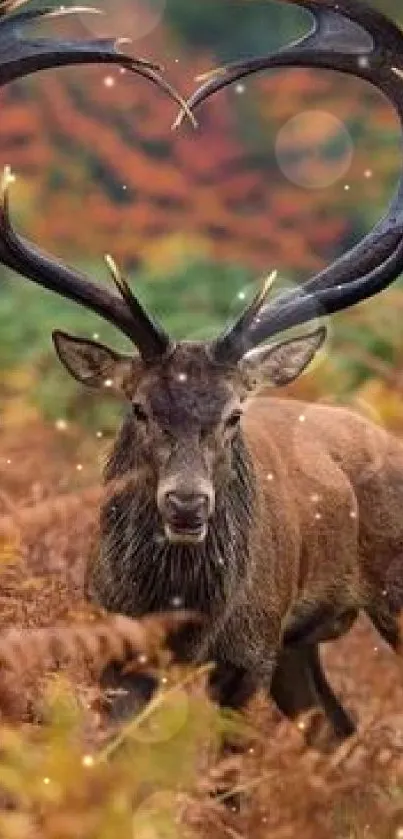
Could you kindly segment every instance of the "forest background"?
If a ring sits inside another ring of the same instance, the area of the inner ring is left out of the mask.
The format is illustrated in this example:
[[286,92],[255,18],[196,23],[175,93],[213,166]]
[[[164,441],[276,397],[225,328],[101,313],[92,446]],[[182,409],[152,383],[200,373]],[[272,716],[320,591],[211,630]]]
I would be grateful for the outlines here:
[[[175,109],[171,102],[144,80],[106,67],[45,72],[1,90],[0,161],[10,164],[17,178],[12,190],[13,217],[21,230],[34,241],[102,282],[108,282],[102,254],[112,252],[144,301],[174,335],[190,338],[213,336],[255,292],[257,279],[277,268],[282,284],[299,283],[362,237],[383,213],[395,187],[399,165],[399,126],[392,108],[381,95],[363,82],[325,71],[291,70],[261,74],[218,95],[199,112],[200,125],[196,133],[190,126],[171,132]],[[195,87],[194,76],[227,61],[276,49],[306,30],[310,16],[294,6],[257,0],[112,0],[98,3],[106,14],[53,22],[52,29],[79,36],[115,34],[132,38],[132,53],[162,62],[171,81],[187,94]],[[0,275],[0,409],[3,422],[22,423],[39,414],[55,422],[71,421],[112,428],[115,414],[75,387],[55,360],[50,341],[51,328],[62,328],[121,344],[119,336],[94,317],[3,270]],[[350,401],[396,431],[403,425],[403,343],[401,333],[403,287],[400,282],[379,298],[331,321],[326,360],[293,391],[313,399]],[[376,6],[403,23],[403,12],[397,0],[377,0]]]
[[[156,659],[162,686],[155,703],[110,739],[108,706],[89,665],[100,668],[129,639],[141,637],[154,651],[156,627],[97,622],[82,599],[83,577],[96,532],[101,499],[100,474],[121,407],[78,386],[57,361],[50,338],[55,327],[130,349],[121,336],[96,317],[0,267],[0,839],[233,839],[403,839],[403,686],[401,662],[362,620],[346,638],[323,649],[326,671],[343,704],[359,722],[358,735],[327,755],[305,747],[302,735],[310,719],[291,725],[263,695],[250,708],[245,729],[205,700],[203,673],[184,674]],[[174,103],[142,78],[105,66],[44,72],[0,90],[0,164],[13,168],[12,215],[17,228],[36,243],[104,284],[110,282],[102,256],[111,252],[143,302],[175,337],[207,338],[216,334],[252,297],[261,278],[277,269],[281,285],[301,283],[360,239],[384,213],[396,186],[400,163],[399,125],[390,103],[362,81],[323,71],[291,70],[262,74],[224,91],[199,110],[199,129],[170,130],[176,115]],[[82,37],[114,35],[132,38],[131,53],[163,64],[168,78],[185,95],[196,88],[195,76],[228,61],[273,50],[307,31],[310,15],[290,4],[257,0],[97,0],[105,16],[83,15],[42,24],[40,32]],[[347,403],[400,435],[403,431],[403,281],[399,281],[377,298],[329,320],[326,350],[302,379],[282,393],[316,402]],[[248,747],[238,758],[219,759],[219,739],[227,732],[245,734]],[[403,7],[399,0],[371,1],[403,25]],[[396,556],[394,590],[401,598],[402,554]],[[228,790],[241,792],[240,812],[229,806]]]

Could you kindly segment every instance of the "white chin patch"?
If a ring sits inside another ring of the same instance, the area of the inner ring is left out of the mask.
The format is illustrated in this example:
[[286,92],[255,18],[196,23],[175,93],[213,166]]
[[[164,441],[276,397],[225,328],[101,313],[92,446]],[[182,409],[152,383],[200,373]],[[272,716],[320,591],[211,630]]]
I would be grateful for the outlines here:
[[175,531],[169,524],[165,524],[165,533],[167,540],[174,544],[201,544],[206,539],[208,528],[207,524],[204,524],[201,528],[196,531]]

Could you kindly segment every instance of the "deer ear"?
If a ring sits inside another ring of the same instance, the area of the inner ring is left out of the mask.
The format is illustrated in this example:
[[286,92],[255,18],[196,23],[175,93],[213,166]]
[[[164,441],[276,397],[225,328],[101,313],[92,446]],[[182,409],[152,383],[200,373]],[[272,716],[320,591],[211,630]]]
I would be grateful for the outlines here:
[[52,336],[55,348],[60,360],[72,376],[81,383],[98,389],[105,388],[120,392],[124,389],[124,384],[132,370],[134,361],[132,357],[119,354],[104,345],[93,341],[77,338],[61,331],[53,331]]
[[313,333],[270,347],[260,347],[246,354],[241,363],[241,367],[247,378],[251,388],[261,385],[268,384],[275,386],[287,385],[299,376],[312,360],[324,342],[327,334],[326,328],[322,327]]

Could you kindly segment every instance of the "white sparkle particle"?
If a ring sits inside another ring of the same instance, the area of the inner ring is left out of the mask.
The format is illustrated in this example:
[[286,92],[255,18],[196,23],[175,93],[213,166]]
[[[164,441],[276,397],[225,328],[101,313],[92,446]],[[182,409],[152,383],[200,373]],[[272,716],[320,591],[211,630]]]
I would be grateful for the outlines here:
[[113,385],[113,380],[111,379],[106,379],[104,382],[105,389],[106,388],[111,388]]
[[320,500],[320,496],[318,495],[320,494],[314,493],[311,495],[311,499],[312,503],[318,503]]
[[121,75],[125,75],[127,73],[127,69],[123,67],[119,69],[121,70],[119,71]]
[[255,753],[255,749],[253,748],[249,748],[248,753],[252,755]]
[[353,509],[350,513],[350,518],[353,519],[357,519],[357,512],[354,510]]
[[63,419],[58,419],[55,424],[56,429],[61,432],[66,430],[68,426],[67,421]]
[[403,827],[401,826],[399,827],[398,827],[395,833],[396,839],[403,839]]
[[127,190],[127,185],[125,184],[123,185],[122,186],[122,190],[125,191]]
[[115,86],[116,82],[113,76],[106,76],[104,79],[104,86],[108,88],[112,88]]
[[245,300],[246,296],[246,293],[244,291],[240,291],[237,296],[239,300]]
[[3,177],[3,187],[6,188],[10,186],[16,182],[16,177],[14,173],[12,171],[10,166],[9,165],[5,167]]
[[302,731],[304,731],[306,727],[306,725],[304,721],[302,720],[300,720],[297,724],[298,729]]
[[143,665],[147,664],[148,660],[147,656],[143,654],[138,657],[138,662]]
[[219,557],[218,560],[218,565],[223,566],[224,566],[224,559],[221,557]]
[[100,336],[99,333],[95,332],[92,337],[95,341],[99,340]]
[[183,598],[179,596],[174,596],[171,600],[171,604],[173,608],[179,608],[183,606]]
[[11,459],[7,459],[7,465],[11,465],[12,462]]
[[186,373],[179,373],[177,378],[179,382],[186,382],[188,377]]
[[83,466],[80,462],[79,464],[77,464],[76,469],[79,473],[80,472],[83,470]]
[[269,473],[267,476],[267,480],[269,481],[273,481],[274,477],[273,473]]
[[378,648],[379,649],[376,645],[374,648],[374,652],[378,652]]
[[161,680],[161,684],[166,685],[168,684],[168,679],[167,677],[163,677]]
[[364,68],[364,69],[369,67],[369,60],[367,56],[360,56],[358,59],[358,65],[360,68]]
[[235,92],[239,95],[243,94],[245,91],[245,85],[241,83],[238,83],[235,87]]
[[304,423],[306,420],[306,416],[303,414],[302,413],[299,417],[299,422]]
[[85,755],[82,759],[82,765],[88,768],[90,768],[94,766],[94,759],[92,755]]
[[175,63],[179,63],[179,59],[177,57],[175,60]]
[[317,512],[315,515],[315,519],[318,520],[320,520],[322,517],[321,513]]
[[49,777],[45,777],[43,780],[43,782],[45,785],[49,785],[50,783],[50,779]]
[[373,171],[370,169],[366,169],[364,172],[364,176],[367,180],[368,179],[372,178],[373,175]]
[[97,431],[96,436],[99,440],[100,439],[103,437],[103,432],[101,431]]
[[349,191],[350,189],[350,185],[346,184],[345,186],[344,184],[344,189],[345,191]]
[[387,596],[388,592],[387,589],[385,589],[382,591],[382,595],[384,596]]

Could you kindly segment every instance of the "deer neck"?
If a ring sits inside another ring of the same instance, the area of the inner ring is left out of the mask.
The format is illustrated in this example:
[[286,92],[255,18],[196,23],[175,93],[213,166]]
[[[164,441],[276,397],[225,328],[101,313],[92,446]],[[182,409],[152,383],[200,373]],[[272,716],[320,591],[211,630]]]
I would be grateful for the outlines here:
[[176,608],[194,609],[210,615],[220,610],[244,577],[246,572],[251,526],[254,518],[255,480],[252,463],[241,433],[234,444],[232,470],[226,481],[217,491],[215,512],[211,520],[206,540],[201,545],[173,545],[165,539],[155,499],[156,495],[142,463],[136,463],[135,446],[132,435],[130,453],[125,445],[125,427],[106,467],[105,477],[108,487],[117,482],[117,491],[112,491],[101,512],[101,548],[99,560],[94,570],[92,584],[97,600],[106,608],[133,616]]

